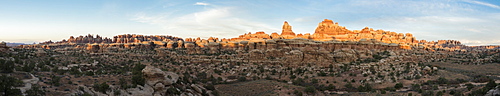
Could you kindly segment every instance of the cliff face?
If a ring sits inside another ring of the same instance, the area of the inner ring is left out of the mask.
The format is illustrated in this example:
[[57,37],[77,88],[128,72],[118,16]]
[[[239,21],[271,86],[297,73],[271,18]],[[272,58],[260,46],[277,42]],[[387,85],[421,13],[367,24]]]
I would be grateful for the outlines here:
[[325,20],[319,23],[318,26],[315,31],[315,34],[319,34],[332,35],[344,35],[350,33],[351,33],[353,32],[349,30],[342,26],[339,26],[338,23],[335,22],[335,24],[332,20],[326,19]]
[[[467,46],[461,45],[459,41],[447,40],[440,40],[436,42],[432,41],[428,42],[424,40],[418,41],[412,34],[408,33],[405,34],[381,30],[376,30],[366,27],[360,30],[349,30],[335,22],[331,20],[326,19],[319,23],[314,34],[297,34],[293,32],[292,28],[286,20],[283,25],[281,34],[276,33],[266,34],[265,32],[247,33],[235,38],[222,38],[222,39],[211,37],[207,39],[195,38],[188,38],[184,39],[176,37],[170,36],[150,35],[150,36],[131,34],[118,35],[111,38],[104,38],[98,35],[96,36],[91,35],[74,37],[72,35],[68,40],[64,40],[56,42],[49,41],[38,44],[20,46],[26,48],[34,48],[57,49],[65,48],[68,49],[85,49],[91,52],[102,52],[106,50],[131,49],[143,49],[166,48],[187,48],[191,54],[216,53],[227,49],[236,50],[234,49],[243,50],[249,52],[255,49],[263,51],[270,49],[301,49],[307,46],[312,47],[317,52],[320,48],[323,51],[333,52],[342,48],[357,49],[367,48],[372,49],[374,48],[383,50],[392,49],[414,49],[437,50],[456,50],[467,49]],[[349,55],[342,55],[338,54],[337,57],[342,56],[347,56]],[[202,50],[208,50],[206,52]]]
[[58,44],[67,43],[140,43],[144,41],[164,41],[172,39],[176,40],[180,40],[180,38],[169,36],[152,35],[150,36],[141,35],[133,34],[127,34],[114,36],[113,39],[109,38],[104,38],[98,35],[94,36],[89,34],[86,36],[77,36],[79,37],[70,36],[68,40],[64,40],[56,42],[49,41],[41,43],[39,44],[45,44],[60,43]]
[[360,30],[352,30],[354,31],[349,30],[342,26],[339,26],[338,23],[334,22],[331,20],[326,19],[320,23],[319,24],[312,38],[316,40],[322,40],[320,41],[330,40],[351,41],[358,41],[362,39],[373,39],[386,43],[406,44],[419,43],[416,39],[412,34],[408,33],[405,34],[381,30],[374,30],[371,28],[365,27],[364,29]]

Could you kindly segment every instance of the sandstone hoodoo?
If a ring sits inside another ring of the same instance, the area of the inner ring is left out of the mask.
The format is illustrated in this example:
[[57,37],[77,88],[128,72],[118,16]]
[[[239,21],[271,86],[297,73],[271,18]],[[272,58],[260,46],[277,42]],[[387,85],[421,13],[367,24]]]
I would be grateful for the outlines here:
[[286,39],[292,39],[296,36],[294,32],[292,31],[292,27],[289,25],[287,21],[285,21],[283,27],[282,26],[282,31],[281,36],[282,36]]
[[[281,35],[276,33],[266,34],[265,32],[247,33],[235,38],[228,39],[224,38],[220,39],[215,37],[211,37],[207,39],[195,38],[188,38],[184,39],[176,37],[153,35],[149,36],[132,34],[118,35],[111,39],[103,38],[98,35],[95,37],[91,35],[75,37],[71,36],[70,39],[56,42],[51,41],[39,44],[20,46],[24,48],[38,48],[68,50],[85,50],[91,53],[96,53],[115,52],[121,50],[135,49],[144,50],[159,50],[163,56],[168,56],[161,50],[184,49],[186,50],[180,53],[195,54],[207,54],[238,53],[238,55],[229,58],[236,58],[248,62],[264,62],[269,63],[278,61],[281,62],[288,62],[292,65],[298,65],[313,62],[320,64],[329,64],[337,62],[350,62],[362,59],[373,59],[375,54],[388,50],[396,51],[411,50],[425,50],[429,51],[440,50],[464,50],[469,47],[462,46],[459,42],[441,40],[437,42],[417,41],[410,32],[405,34],[381,30],[376,30],[366,27],[360,30],[349,30],[335,22],[326,18],[325,20],[319,23],[313,35],[308,34],[295,34],[288,22],[284,22]],[[268,58],[275,58],[272,60],[263,60]],[[352,51],[353,48],[358,51]]]
[[[281,34],[274,33],[270,34],[264,33],[266,32],[246,33],[236,38],[232,38],[228,39],[224,38],[221,39],[213,37],[207,39],[195,38],[188,38],[184,39],[171,36],[163,36],[155,35],[147,36],[143,35],[129,34],[114,36],[113,39],[105,38],[98,35],[95,37],[92,35],[73,37],[72,35],[69,39],[56,42],[48,41],[43,43],[32,45],[24,45],[23,48],[43,48],[47,49],[56,48],[85,48],[81,46],[87,46],[87,50],[91,52],[98,52],[107,51],[110,47],[115,48],[140,49],[163,48],[185,48],[183,47],[196,48],[198,47],[203,48],[210,47],[209,42],[218,43],[217,48],[211,48],[213,53],[217,50],[229,48],[241,47],[246,50],[259,49],[271,49],[275,48],[280,49],[285,47],[302,47],[306,45],[314,44],[314,46],[320,45],[326,49],[334,50],[338,48],[326,48],[330,43],[337,47],[344,46],[350,46],[347,48],[352,48],[352,44],[362,46],[366,46],[370,48],[376,48],[389,49],[398,48],[403,49],[424,48],[428,50],[435,50],[436,48],[461,49],[460,44],[453,43],[454,45],[439,43],[440,41],[436,43],[423,40],[420,42],[410,33],[405,34],[381,30],[376,30],[366,27],[360,30],[349,30],[335,22],[332,20],[326,19],[319,23],[315,31],[312,35],[310,33],[302,34],[297,34],[292,31],[292,28],[287,21],[284,22]],[[242,41],[248,41],[248,44],[238,44],[233,42],[240,42]],[[275,42],[267,44],[265,41],[271,39]],[[312,43],[305,43],[304,40]],[[94,43],[89,45],[86,43]]]

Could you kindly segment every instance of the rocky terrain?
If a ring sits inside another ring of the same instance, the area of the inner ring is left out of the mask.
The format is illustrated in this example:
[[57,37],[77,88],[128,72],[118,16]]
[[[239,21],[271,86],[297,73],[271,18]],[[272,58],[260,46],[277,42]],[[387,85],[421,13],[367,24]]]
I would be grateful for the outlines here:
[[[314,33],[298,34],[294,33],[290,24],[285,21],[283,25],[281,34],[275,33],[267,34],[263,32],[247,33],[234,38],[221,38],[211,37],[206,39],[196,38],[181,38],[172,36],[127,34],[115,36],[111,38],[90,35],[74,37],[56,42],[48,41],[37,44],[16,46],[12,48],[8,47],[4,43],[0,44],[2,75],[14,77],[24,83],[18,85],[20,94],[73,95],[152,96],[179,95],[190,96],[245,95],[331,95],[338,94],[357,95],[361,94],[410,95],[483,95],[491,89],[493,93],[500,77],[499,73],[493,70],[500,67],[500,50],[498,46],[466,46],[455,40],[442,40],[434,41],[418,40],[409,33],[399,33],[381,30],[376,30],[366,27],[360,30],[350,30],[331,20],[326,19],[319,23]],[[477,70],[461,69],[467,67],[483,69],[492,68],[493,72],[481,72]],[[250,88],[246,86],[257,86]]]

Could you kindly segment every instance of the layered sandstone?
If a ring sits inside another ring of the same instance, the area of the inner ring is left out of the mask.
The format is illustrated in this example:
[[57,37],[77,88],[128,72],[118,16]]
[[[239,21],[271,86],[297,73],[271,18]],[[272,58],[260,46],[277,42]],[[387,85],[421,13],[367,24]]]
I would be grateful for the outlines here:
[[319,24],[315,32],[312,37],[313,39],[323,41],[330,40],[351,41],[358,41],[362,39],[373,39],[386,43],[407,44],[419,43],[416,39],[412,34],[408,33],[405,34],[381,30],[375,30],[371,28],[366,27],[361,30],[354,30],[352,31],[347,29],[343,26],[339,26],[337,22],[332,22],[334,21],[326,19],[320,23]]
[[334,23],[332,20],[326,19],[320,23],[319,24],[315,31],[315,34],[319,34],[332,35],[344,35],[350,33],[351,33],[353,32],[349,30],[342,26],[339,26],[337,22]]
[[[72,35],[68,40],[64,40],[56,42],[49,41],[38,44],[20,46],[25,48],[66,49],[85,49],[91,52],[95,53],[113,51],[117,51],[121,49],[139,49],[150,50],[156,48],[164,48],[173,49],[186,48],[189,54],[217,54],[226,50],[238,50],[238,52],[248,52],[252,51],[257,53],[268,52],[273,52],[283,50],[287,50],[287,52],[292,53],[290,49],[297,50],[309,46],[307,49],[316,49],[311,53],[318,52],[320,48],[323,53],[327,51],[336,56],[324,57],[321,58],[344,57],[349,57],[349,54],[339,54],[335,55],[335,51],[343,48],[360,49],[366,48],[371,49],[389,50],[402,49],[421,49],[430,50],[453,49],[462,49],[466,48],[457,41],[450,42],[448,41],[428,42],[424,40],[418,41],[409,33],[405,34],[381,30],[376,30],[366,27],[360,30],[349,30],[335,22],[331,20],[326,19],[319,23],[314,34],[295,34],[288,22],[284,21],[281,34],[276,33],[268,34],[264,32],[246,33],[235,38],[225,39],[227,38],[220,39],[215,37],[211,37],[207,39],[195,38],[188,38],[184,39],[176,37],[170,36],[152,35],[148,36],[144,35],[128,34],[114,36],[113,39],[105,38],[98,35],[96,36],[91,35],[74,37]],[[260,55],[251,55],[255,57]]]
[[[284,39],[292,39],[296,36],[294,32],[292,31],[292,27],[288,24],[289,23],[285,21],[283,25],[282,30],[281,37],[282,35]],[[276,35],[274,36],[272,37],[280,37]]]

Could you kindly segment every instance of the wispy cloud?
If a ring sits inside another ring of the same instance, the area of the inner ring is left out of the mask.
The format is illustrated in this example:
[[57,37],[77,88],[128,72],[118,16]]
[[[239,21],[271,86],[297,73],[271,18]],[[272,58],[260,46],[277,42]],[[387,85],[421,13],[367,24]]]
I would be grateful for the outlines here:
[[464,39],[459,41],[463,44],[465,44],[471,46],[475,46],[490,45],[498,45],[500,44],[500,40],[487,41],[477,40],[472,40]]
[[178,15],[174,16],[166,14],[151,15],[147,15],[142,13],[138,13],[132,20],[139,22],[153,24],[163,27],[168,34],[181,37],[198,37],[207,38],[211,36],[223,38],[232,38],[247,32],[265,31],[268,32],[277,31],[280,29],[273,28],[264,23],[251,21],[240,17],[242,17],[234,13],[238,11],[231,7],[219,7],[217,8],[213,8],[205,9],[202,11],[187,14],[183,15]]
[[500,9],[500,6],[488,3],[484,2],[477,1],[471,0],[465,0],[465,2],[476,4],[477,4],[490,7],[493,8]]
[[130,19],[137,22],[145,23],[154,24],[162,24],[168,21],[167,19],[170,15],[172,13],[165,13],[159,14],[152,16],[145,13],[138,13],[134,15],[134,18]]
[[[500,28],[493,26],[500,24],[499,22],[489,20],[488,16],[467,17],[469,16],[431,16],[409,17],[393,17],[375,18],[362,20],[350,23],[359,24],[365,24],[369,27],[376,29],[382,29],[388,31],[392,31],[402,33],[412,33],[419,40],[447,40],[449,39],[463,41],[462,43],[469,45],[483,45],[494,44],[498,42],[497,37],[500,33],[495,30],[500,30]],[[356,27],[362,27],[361,25]]]
[[[180,14],[175,12],[172,14],[137,14],[134,21],[162,26],[168,34],[180,37],[207,37],[211,36],[227,38],[232,38],[247,32],[265,31],[266,33],[279,32],[280,20],[273,21],[268,18],[287,20],[292,24],[294,32],[301,33],[307,32],[314,33],[314,29],[322,19],[331,19],[352,30],[359,30],[364,27],[369,27],[402,33],[413,33],[418,39],[433,40],[449,39],[460,40],[465,40],[467,44],[479,45],[495,43],[487,41],[495,41],[500,34],[497,32],[500,28],[494,25],[500,25],[499,19],[500,13],[487,10],[478,10],[476,6],[483,6],[500,9],[497,5],[479,1],[456,1],[436,0],[405,1],[383,0],[379,1],[365,0],[358,0],[354,1],[330,2],[315,1],[300,3],[286,3],[277,1],[271,4],[279,4],[291,6],[306,5],[301,7],[287,8],[267,6],[261,6],[256,8],[257,5],[267,5],[254,2],[246,2],[244,5],[234,6],[242,2],[226,2],[225,5],[217,5],[201,2],[192,2],[186,4],[200,5],[204,6],[201,10]],[[269,20],[259,22],[259,19],[267,19]],[[294,12],[306,14],[290,14]],[[274,24],[272,27],[267,24]],[[308,10],[298,10],[309,8]],[[266,12],[259,11],[266,10]]]
[[193,5],[204,5],[202,6],[211,5],[209,3],[199,2],[197,2]]

